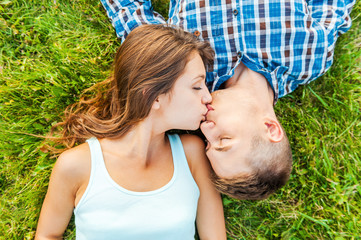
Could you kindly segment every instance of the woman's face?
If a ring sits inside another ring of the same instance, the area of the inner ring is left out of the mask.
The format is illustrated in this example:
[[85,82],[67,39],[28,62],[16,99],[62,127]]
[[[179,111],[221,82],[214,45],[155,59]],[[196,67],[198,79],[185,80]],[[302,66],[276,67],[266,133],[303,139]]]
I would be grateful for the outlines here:
[[163,102],[162,106],[164,119],[169,124],[171,129],[195,130],[199,128],[200,122],[204,120],[208,110],[206,105],[212,101],[212,98],[205,84],[206,71],[202,60],[198,53],[194,52],[191,55],[182,75],[177,79],[171,91],[168,93],[162,96]]

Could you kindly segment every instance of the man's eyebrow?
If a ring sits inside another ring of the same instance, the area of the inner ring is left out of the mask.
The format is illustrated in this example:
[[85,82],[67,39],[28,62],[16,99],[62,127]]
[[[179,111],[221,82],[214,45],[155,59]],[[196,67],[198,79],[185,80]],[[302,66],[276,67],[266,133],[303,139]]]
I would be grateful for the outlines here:
[[214,149],[217,151],[221,152],[225,152],[229,150],[232,146],[230,145],[223,147],[215,147]]

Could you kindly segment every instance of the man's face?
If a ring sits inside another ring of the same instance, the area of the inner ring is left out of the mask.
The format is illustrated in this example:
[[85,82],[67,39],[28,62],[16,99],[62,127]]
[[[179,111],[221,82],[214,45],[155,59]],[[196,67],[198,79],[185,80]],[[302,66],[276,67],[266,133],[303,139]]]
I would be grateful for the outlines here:
[[256,133],[258,124],[255,115],[252,102],[246,95],[240,93],[239,89],[227,88],[229,89],[219,90],[211,94],[214,101],[208,106],[209,110],[206,117],[206,121],[201,124],[201,130],[207,139],[208,143],[206,149],[206,153],[211,163],[213,169],[218,176],[222,178],[231,178],[236,176],[242,172],[248,171],[248,164],[244,161],[245,157],[249,152],[251,147],[251,140]]

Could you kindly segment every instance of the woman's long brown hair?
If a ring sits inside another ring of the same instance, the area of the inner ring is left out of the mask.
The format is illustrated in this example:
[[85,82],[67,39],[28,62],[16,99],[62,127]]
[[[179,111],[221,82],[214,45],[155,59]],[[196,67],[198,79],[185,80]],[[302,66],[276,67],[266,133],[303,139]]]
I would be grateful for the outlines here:
[[61,128],[60,137],[57,142],[69,148],[91,137],[104,138],[113,138],[122,136],[137,123],[147,117],[154,101],[161,94],[169,92],[177,79],[181,75],[192,52],[198,52],[207,68],[213,59],[214,53],[209,44],[205,42],[198,41],[192,34],[171,26],[161,25],[144,25],[136,28],[130,33],[117,51],[113,65],[113,73],[110,78],[93,86],[84,92],[97,91],[96,95],[89,99],[82,97],[79,102],[68,107],[65,112],[65,120],[53,126],[53,130]]

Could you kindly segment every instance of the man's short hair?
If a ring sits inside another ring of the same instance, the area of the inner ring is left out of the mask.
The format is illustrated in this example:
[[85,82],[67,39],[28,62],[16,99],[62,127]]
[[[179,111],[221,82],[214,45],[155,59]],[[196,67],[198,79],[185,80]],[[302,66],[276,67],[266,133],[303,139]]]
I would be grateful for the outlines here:
[[284,185],[285,185],[289,178],[292,168],[292,153],[289,142],[284,130],[282,129],[284,133],[284,137],[281,141],[276,143],[267,141],[258,136],[253,137],[252,142],[251,149],[246,158],[241,160],[244,161],[250,166],[251,171],[241,173],[237,176],[229,179],[221,178],[215,174],[215,172],[212,173],[212,180],[217,190],[233,198],[247,200],[260,200],[266,198]]

